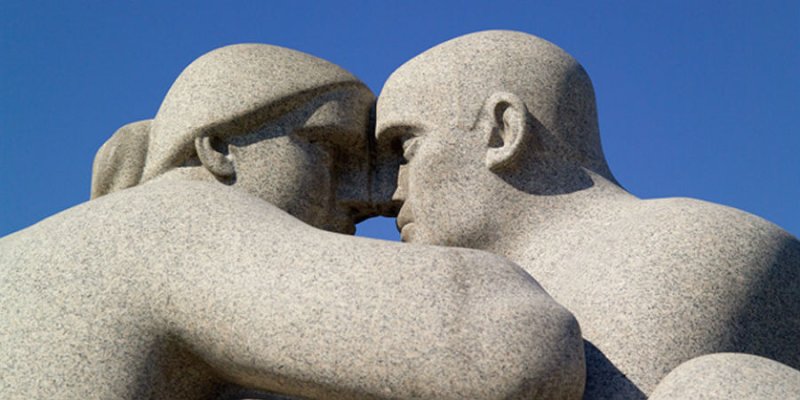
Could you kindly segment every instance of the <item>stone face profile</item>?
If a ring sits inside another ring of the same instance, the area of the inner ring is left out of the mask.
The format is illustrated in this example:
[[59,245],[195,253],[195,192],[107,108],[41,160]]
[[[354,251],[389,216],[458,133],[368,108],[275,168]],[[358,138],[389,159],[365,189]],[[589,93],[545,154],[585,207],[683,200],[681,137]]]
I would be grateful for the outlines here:
[[177,78],[154,119],[124,126],[100,149],[94,163],[92,199],[0,240],[0,399],[198,399],[239,397],[333,399],[579,399],[586,379],[581,331],[573,315],[549,296],[522,268],[499,256],[475,250],[385,242],[348,236],[357,220],[392,209],[391,202],[375,194],[370,148],[372,93],[357,79],[339,67],[310,55],[274,46],[250,44],[225,47],[198,58]]
[[519,264],[578,319],[584,336],[587,361],[586,399],[644,399],[671,370],[691,359],[710,353],[735,352],[755,354],[800,369],[800,241],[775,225],[738,210],[693,199],[677,198],[642,200],[625,191],[614,179],[602,153],[592,83],[579,62],[551,43],[528,34],[506,31],[488,31],[463,36],[436,46],[402,65],[387,81],[376,104],[378,149],[401,152],[406,161],[400,168],[395,199],[403,203],[396,220],[405,242],[474,248],[499,254]]

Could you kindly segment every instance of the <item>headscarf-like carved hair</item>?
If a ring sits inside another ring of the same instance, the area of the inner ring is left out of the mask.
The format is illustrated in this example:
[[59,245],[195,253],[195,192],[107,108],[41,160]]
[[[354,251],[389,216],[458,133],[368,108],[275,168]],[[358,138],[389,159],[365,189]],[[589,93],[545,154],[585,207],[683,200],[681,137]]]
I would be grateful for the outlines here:
[[126,125],[119,129],[101,148],[96,155],[93,171],[91,197],[94,198],[143,183],[181,165],[195,154],[194,139],[211,134],[222,137],[230,137],[251,132],[271,120],[319,96],[341,88],[353,88],[373,100],[375,96],[359,79],[337,65],[305,53],[277,46],[262,44],[237,44],[216,49],[200,57],[185,68],[173,84],[165,97],[155,118]]
[[262,44],[240,44],[225,47],[212,51],[202,56],[189,65],[176,80],[167,94],[153,122],[142,183],[180,165],[194,154],[194,138],[212,134],[229,137],[252,131],[269,121],[317,96],[342,87],[359,87],[367,96],[373,96],[369,89],[358,79],[337,65],[305,53],[281,47]]

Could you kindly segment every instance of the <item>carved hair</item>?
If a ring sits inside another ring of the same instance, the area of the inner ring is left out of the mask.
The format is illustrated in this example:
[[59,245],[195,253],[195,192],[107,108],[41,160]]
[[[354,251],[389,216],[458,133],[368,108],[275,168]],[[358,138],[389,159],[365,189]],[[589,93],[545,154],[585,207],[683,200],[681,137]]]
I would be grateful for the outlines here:
[[213,131],[215,135],[237,135],[256,129],[279,114],[299,105],[303,99],[308,99],[342,86],[358,86],[371,96],[370,92],[362,82],[345,70],[331,63],[308,54],[276,46],[260,44],[240,44],[220,48],[203,55],[188,66],[175,81],[166,96],[153,122],[146,163],[142,181],[146,181],[182,164],[194,154],[194,139]]
[[374,95],[361,81],[337,65],[305,53],[281,47],[262,44],[239,44],[220,48],[203,55],[186,67],[170,88],[154,119],[124,126],[98,151],[93,172],[92,198],[143,183],[183,164],[195,154],[194,139],[203,136],[231,137],[247,133],[319,96],[341,88],[355,88],[357,92],[372,99]]

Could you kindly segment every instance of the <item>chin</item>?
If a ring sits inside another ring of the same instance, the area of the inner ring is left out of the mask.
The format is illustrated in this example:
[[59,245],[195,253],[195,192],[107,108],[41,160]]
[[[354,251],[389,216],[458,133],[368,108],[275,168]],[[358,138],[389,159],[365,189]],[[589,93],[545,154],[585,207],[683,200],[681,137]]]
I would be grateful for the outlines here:
[[416,242],[417,235],[416,234],[416,225],[413,223],[407,223],[400,231],[401,241],[407,243],[412,243]]
[[401,238],[402,242],[431,245],[446,245],[448,243],[435,235],[431,235],[430,232],[418,225],[414,223],[410,223],[401,230]]

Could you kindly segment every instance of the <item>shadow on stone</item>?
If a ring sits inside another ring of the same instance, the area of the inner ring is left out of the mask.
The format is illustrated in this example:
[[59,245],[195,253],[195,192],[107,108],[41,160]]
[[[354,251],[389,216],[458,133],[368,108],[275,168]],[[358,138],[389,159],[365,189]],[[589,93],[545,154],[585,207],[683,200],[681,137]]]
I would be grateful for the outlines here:
[[642,400],[646,400],[646,395],[637,387],[620,371],[616,368],[613,364],[600,350],[587,340],[584,340],[584,345],[587,373],[586,387],[584,394],[584,400],[613,399]]

